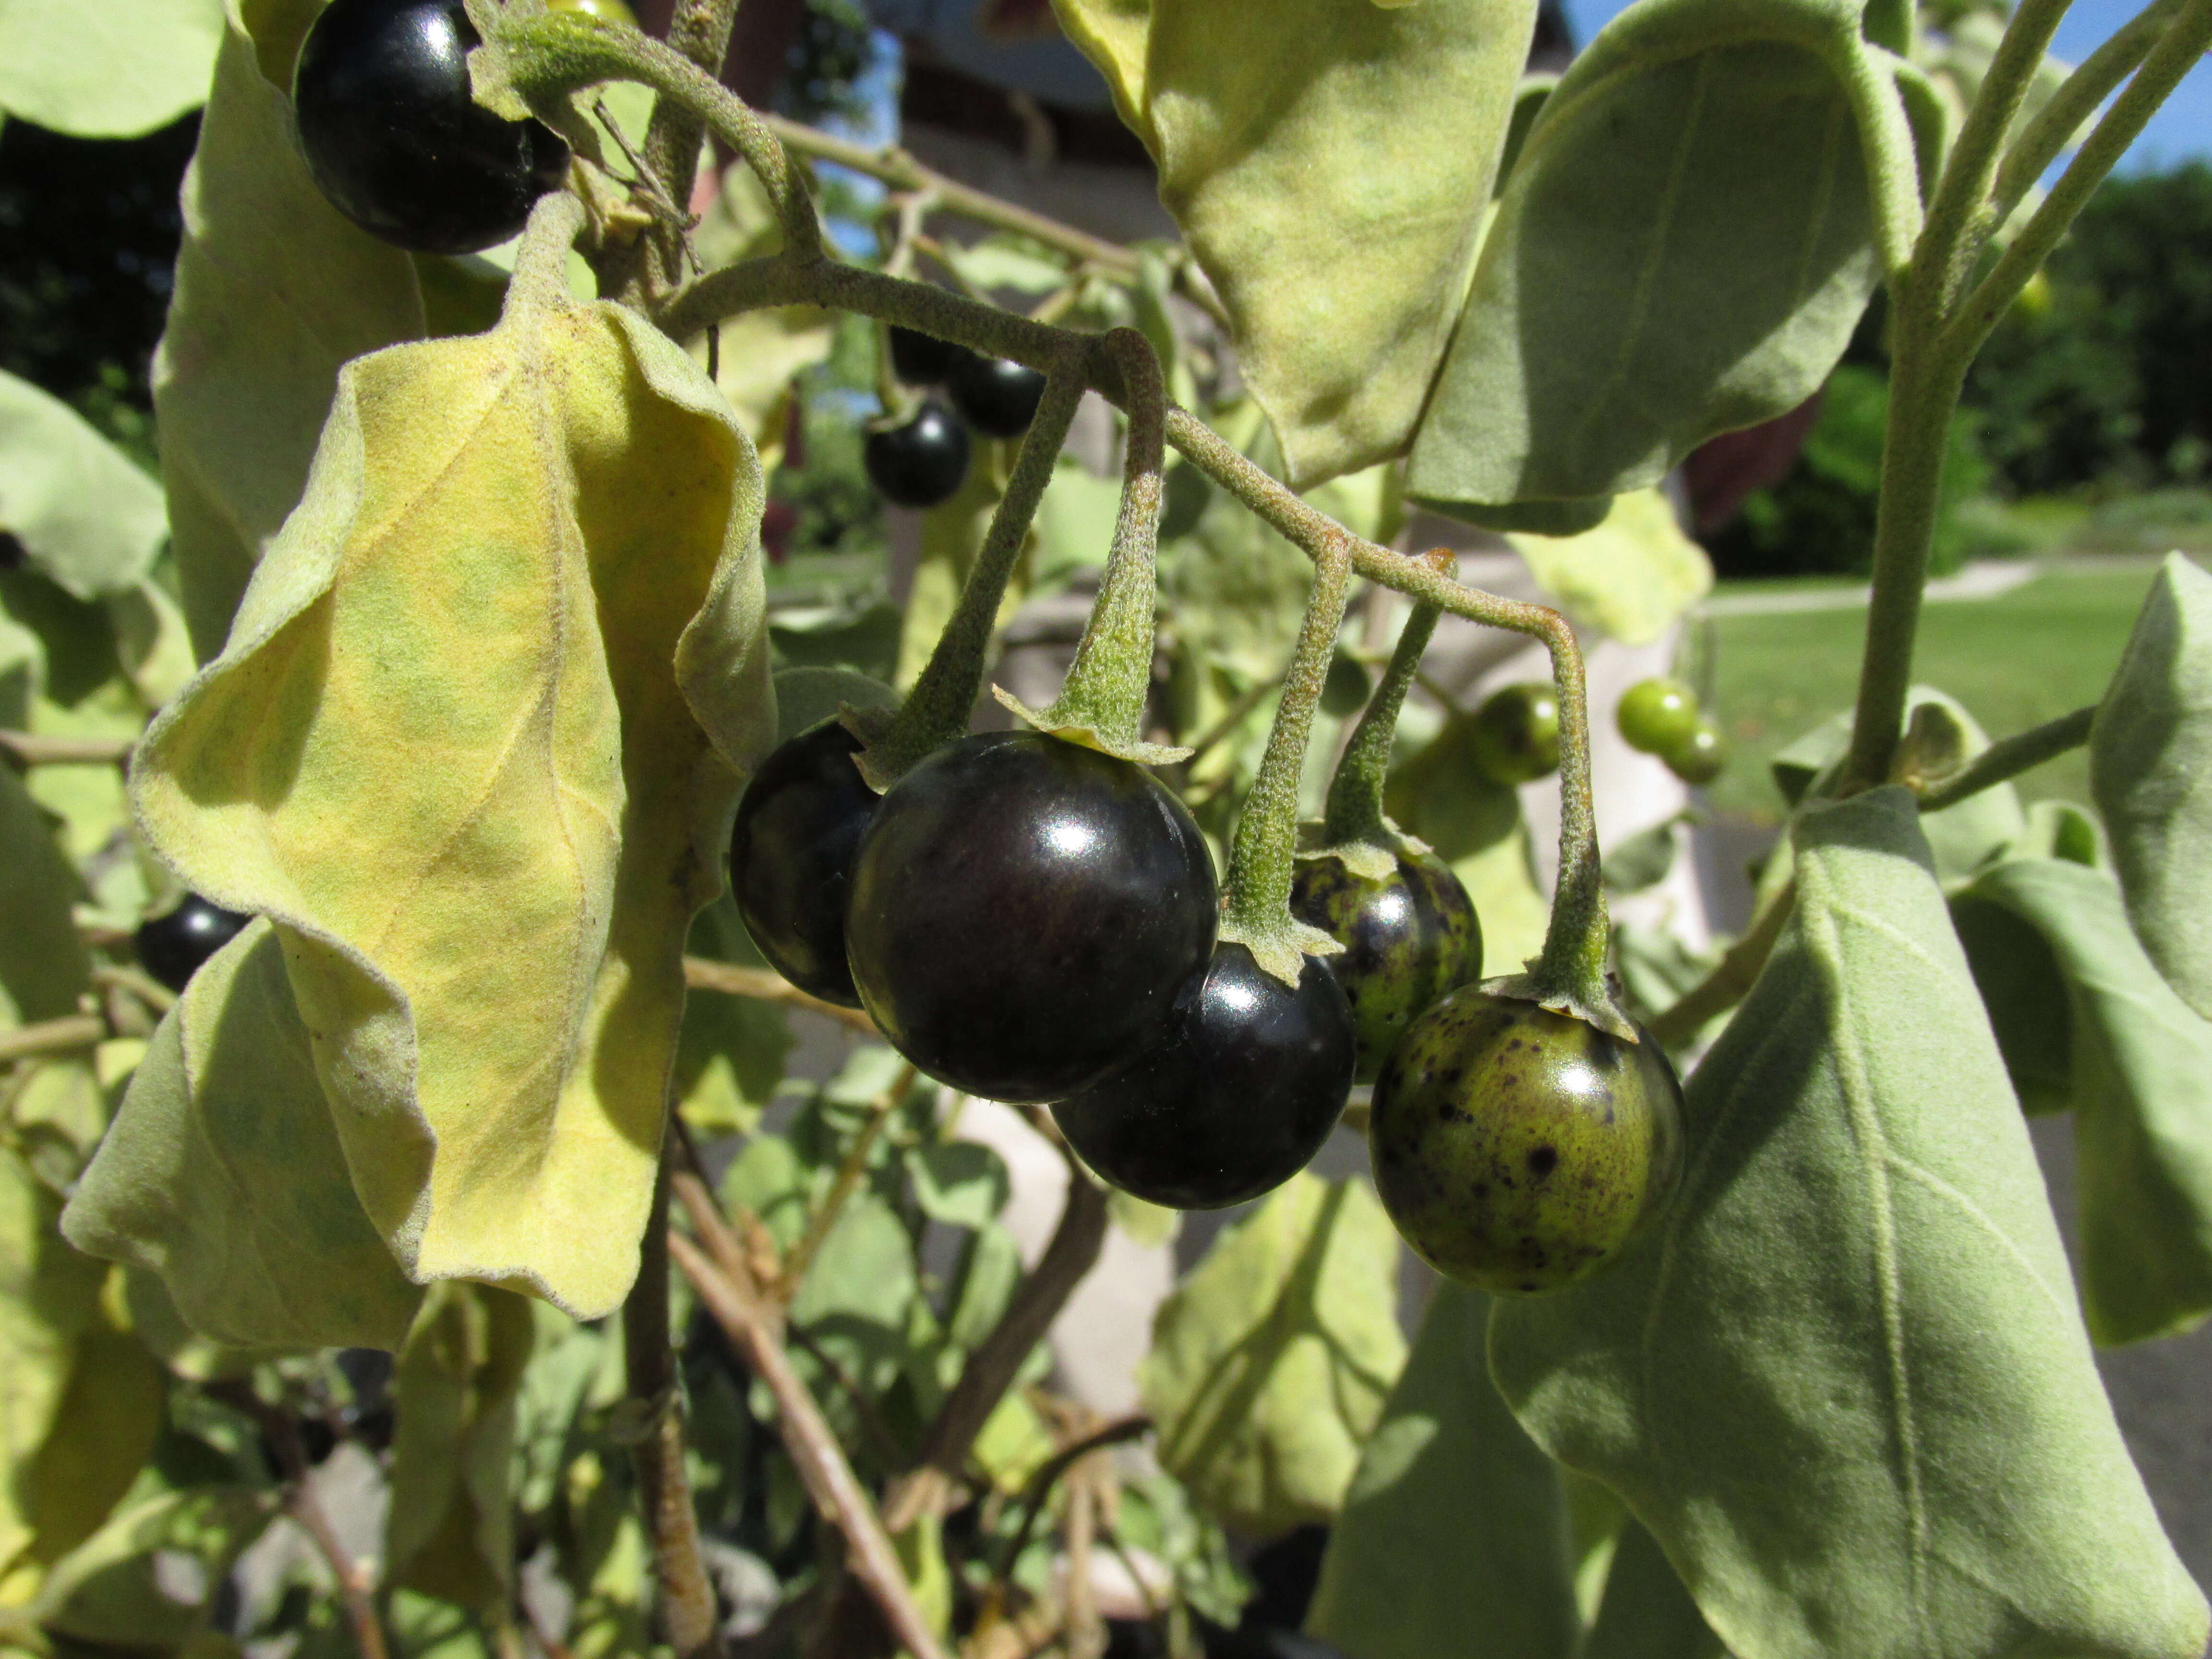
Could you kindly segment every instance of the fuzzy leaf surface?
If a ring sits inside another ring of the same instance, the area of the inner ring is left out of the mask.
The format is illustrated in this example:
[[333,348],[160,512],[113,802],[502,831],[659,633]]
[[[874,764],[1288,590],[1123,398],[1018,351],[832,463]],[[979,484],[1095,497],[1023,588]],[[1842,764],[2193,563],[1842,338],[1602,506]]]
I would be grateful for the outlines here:
[[1361,1450],[1404,1364],[1407,1349],[1395,1317],[1398,1238],[1372,1189],[1356,1177],[1330,1183],[1304,1172],[1278,1189],[1248,1218],[1218,1238],[1206,1258],[1159,1308],[1152,1349],[1139,1371],[1143,1405],[1158,1424],[1159,1461],[1223,1523],[1261,1538],[1333,1516],[1343,1502]]
[[2154,963],[2197,1013],[2212,1018],[2212,934],[2203,923],[2212,912],[2212,576],[2179,553],[2169,556],[2151,588],[2092,729],[2089,750],[2093,796],[2105,823],[2130,919]]
[[1484,1348],[1489,1297],[1447,1280],[1438,1282],[1406,1364],[1365,1446],[1326,1551],[1305,1629],[1355,1659],[1426,1659],[1435,1654],[1473,1650],[1492,1659],[1564,1659],[1579,1635],[1572,1543],[1559,1470],[1517,1425],[1489,1378]]
[[295,139],[288,87],[298,41],[319,8],[315,0],[264,0],[229,20],[181,200],[184,225],[169,313],[151,372],[171,532],[193,645],[203,661],[217,653],[255,563],[300,498],[341,366],[356,356],[425,332],[423,309],[410,257],[356,228],[331,207],[311,179]]
[[111,1128],[73,1196],[63,1225],[78,1249],[156,1273],[185,1323],[202,1335],[239,1346],[362,1346],[398,1350],[422,1300],[362,1207],[317,1071],[310,1036],[295,1001],[280,940],[270,922],[258,918],[200,969],[156,1031]]
[[1242,370],[1282,437],[1290,481],[1297,489],[1398,454],[1412,434],[1464,293],[1535,17],[1527,0],[1431,0],[1396,9],[1336,0],[1285,0],[1265,8],[1228,0],[1054,0],[1062,27],[1106,76],[1121,113],[1158,163],[1161,196],[1230,312]]
[[1443,503],[1498,504],[1584,499],[1653,484],[1705,437],[1781,415],[1816,392],[1839,356],[1878,278],[1867,163],[1844,74],[1865,67],[1856,7],[1837,0],[1648,0],[1617,17],[1577,58],[1535,114],[1485,240],[1468,301],[1409,460],[1409,493]]
[[2101,1344],[2116,1345],[2179,1333],[2212,1314],[2212,1025],[2189,1008],[2158,972],[2128,922],[2118,890],[2108,875],[2070,861],[2038,858],[2008,860],[1978,878],[1960,897],[2000,907],[2036,930],[2061,977],[2072,1016],[2067,1022],[2080,1204],[2082,1300],[2091,1334]]
[[772,728],[758,547],[763,483],[753,448],[691,360],[628,310],[517,297],[492,333],[392,348],[347,366],[306,495],[258,568],[224,651],[148,732],[133,777],[142,830],[192,887],[232,908],[272,917],[362,1205],[412,1279],[468,1277],[536,1291],[582,1318],[611,1311],[634,1278],[684,999],[681,951],[692,914],[715,894],[740,769],[757,755]]
[[1757,985],[1688,1085],[1685,1177],[1670,1210],[1602,1276],[1555,1295],[1498,1305],[1490,1333],[1493,1375],[1525,1426],[1554,1455],[1611,1486],[1659,1541],[1729,1650],[1765,1659],[1812,1659],[1844,1647],[1866,1659],[1991,1659],[2025,1653],[2194,1659],[2207,1638],[2206,1604],[2163,1535],[2099,1382],[2037,1164],[1948,915],[1911,794],[1887,787],[1806,812],[1796,823],[1797,908]]

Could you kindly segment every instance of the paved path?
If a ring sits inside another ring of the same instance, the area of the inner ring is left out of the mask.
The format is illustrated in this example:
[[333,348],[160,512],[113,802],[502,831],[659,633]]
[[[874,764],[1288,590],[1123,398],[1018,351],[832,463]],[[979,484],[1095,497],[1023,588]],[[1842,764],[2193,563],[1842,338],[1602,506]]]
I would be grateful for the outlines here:
[[[1970,562],[1953,574],[1929,580],[1924,593],[1928,602],[1990,599],[2013,591],[2044,575],[2058,572],[2109,572],[2154,568],[2160,561],[2154,555],[2069,556],[2045,560],[1981,560]],[[1863,608],[1869,600],[1870,586],[1858,585],[1846,587],[1820,587],[1773,592],[1740,591],[1710,598],[1701,608],[1711,617]]]

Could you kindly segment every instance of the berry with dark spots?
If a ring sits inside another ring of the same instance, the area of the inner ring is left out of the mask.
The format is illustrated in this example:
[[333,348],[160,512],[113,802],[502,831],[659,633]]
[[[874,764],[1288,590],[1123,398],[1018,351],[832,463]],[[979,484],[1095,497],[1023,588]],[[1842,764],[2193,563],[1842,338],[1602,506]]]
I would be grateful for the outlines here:
[[848,959],[860,1000],[893,1047],[923,1072],[973,1094],[1015,1103],[1059,1100],[1095,1085],[1161,1041],[1178,994],[1206,964],[1214,945],[1218,896],[1206,842],[1186,809],[1143,768],[1084,746],[1025,730],[973,735],[940,748],[905,775],[878,802],[855,858],[845,926]]
[[1413,1024],[1393,1051],[1375,1088],[1368,1133],[1378,1192],[1402,1236],[1424,1261],[1449,1276],[1492,1292],[1528,1293],[1556,1289],[1594,1272],[1614,1257],[1669,1198],[1680,1176],[1683,1098],[1673,1067],[1651,1036],[1627,1043],[1579,1019],[1470,985],[1443,999]]
[[1183,988],[1164,1040],[1106,1083],[1053,1106],[1054,1116],[1072,1147],[1103,1180],[1140,1198],[1180,1209],[1217,1208],[1256,1198],[1287,1180],[1311,1160],[1340,1115],[1352,1083],[1355,1042],[1352,1013],[1337,981],[1318,959],[1307,957],[1295,990],[1261,969],[1243,944],[1218,944],[1206,972]]
[[1480,977],[1482,951],[1480,922],[1464,888],[1448,866],[1432,854],[1398,857],[1391,876],[1378,881],[1358,876],[1333,854],[1302,859],[1297,864],[1291,903],[1295,916],[1344,943],[1346,951],[1325,960],[1349,1000],[1358,1041],[1356,1080],[1372,1081],[1402,1032],[1437,998]]
[[740,799],[732,830],[730,860],[732,895],[748,933],[769,964],[793,986],[824,1000],[856,1008],[860,1001],[846,959],[843,919],[852,866],[878,799],[854,763],[860,744],[846,728],[832,718],[793,737],[773,751],[757,771]]

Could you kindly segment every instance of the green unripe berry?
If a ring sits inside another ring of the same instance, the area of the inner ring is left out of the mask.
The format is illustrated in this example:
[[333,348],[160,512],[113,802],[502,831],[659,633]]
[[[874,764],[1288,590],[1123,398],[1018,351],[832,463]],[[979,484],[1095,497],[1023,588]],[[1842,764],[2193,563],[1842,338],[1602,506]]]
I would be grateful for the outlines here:
[[1701,717],[1687,741],[1662,756],[1666,764],[1685,782],[1699,787],[1711,783],[1725,769],[1730,751],[1726,739],[1714,721]]
[[1577,1018],[1471,985],[1437,1002],[1397,1042],[1374,1090],[1369,1133],[1376,1188],[1401,1235],[1421,1258],[1444,1274],[1492,1292],[1530,1293],[1556,1289],[1594,1272],[1613,1259],[1668,1201],[1680,1176],[1682,1094],[1671,1064],[1650,1035],[1628,1043]]
[[1687,743],[1698,725],[1701,714],[1695,693],[1680,680],[1657,677],[1637,683],[1622,696],[1615,716],[1620,735],[1632,748],[1645,753],[1662,757]]
[[1559,711],[1554,688],[1544,682],[1529,682],[1504,687],[1489,696],[1474,714],[1470,737],[1476,765],[1487,776],[1499,783],[1517,786],[1555,773],[1559,765]]

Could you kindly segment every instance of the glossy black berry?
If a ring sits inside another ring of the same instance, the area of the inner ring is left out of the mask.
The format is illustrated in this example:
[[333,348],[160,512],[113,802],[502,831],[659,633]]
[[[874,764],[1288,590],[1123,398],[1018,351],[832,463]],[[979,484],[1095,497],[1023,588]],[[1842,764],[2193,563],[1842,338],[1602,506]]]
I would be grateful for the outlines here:
[[845,924],[848,961],[861,1001],[893,1046],[926,1073],[977,1096],[1022,1103],[1060,1099],[1099,1082],[1158,1041],[1178,991],[1205,964],[1214,941],[1218,892],[1206,842],[1186,809],[1141,767],[1031,731],[971,735],[931,754],[884,795],[860,845]]
[[1516,785],[1550,775],[1559,766],[1559,710],[1553,687],[1540,681],[1510,685],[1492,693],[1475,712],[1469,736],[1476,764],[1485,775],[1499,783]]
[[976,430],[995,438],[1014,438],[1025,432],[1033,420],[1045,389],[1047,377],[1042,373],[1006,360],[969,354],[968,361],[955,366],[947,380],[947,388],[958,411]]
[[1164,1040],[1107,1082],[1054,1105],[1053,1115],[1073,1149],[1105,1181],[1146,1200],[1182,1209],[1218,1208],[1257,1198],[1309,1164],[1340,1117],[1352,1080],[1355,1040],[1352,1012],[1334,976],[1314,957],[1306,958],[1295,991],[1261,969],[1242,944],[1223,943],[1179,997]]
[[898,380],[906,385],[921,386],[944,384],[963,363],[975,360],[975,354],[959,344],[895,325],[889,329],[890,349],[893,370]]
[[845,955],[844,918],[850,876],[860,842],[879,799],[861,778],[854,763],[860,744],[841,724],[831,719],[792,738],[772,752],[751,780],[740,800],[730,843],[732,897],[750,937],[771,966],[793,985],[817,997],[848,1006],[860,1006]]
[[250,917],[219,907],[195,894],[188,894],[174,909],[142,922],[133,939],[139,963],[150,976],[172,991],[181,993],[195,972],[245,927]]
[[925,508],[942,503],[960,490],[969,464],[970,443],[966,428],[949,409],[933,399],[924,401],[913,417],[902,425],[870,431],[864,443],[864,464],[870,480],[888,501],[902,507]]
[[1299,860],[1296,866],[1291,904],[1295,916],[1338,939],[1347,949],[1325,960],[1349,1000],[1358,1040],[1356,1080],[1372,1082],[1400,1036],[1437,999],[1480,977],[1483,954],[1480,924],[1471,900],[1450,868],[1432,854],[1398,857],[1390,876],[1377,881],[1355,874],[1334,854]]
[[537,198],[562,183],[568,161],[566,143],[539,121],[507,121],[472,101],[466,58],[478,40],[459,0],[333,0],[313,23],[301,50],[294,82],[295,118],[302,150],[317,185],[340,213],[372,234],[412,252],[448,254],[474,252],[519,234]]
[[1369,1137],[1377,1190],[1405,1240],[1437,1270],[1488,1291],[1530,1293],[1558,1287],[1593,1272],[1613,1258],[1670,1196],[1680,1172],[1682,1097],[1673,1067],[1651,1036],[1627,1043],[1577,1018],[1468,986],[1429,1009],[1394,1048],[1374,1089]]
[[1632,747],[1646,753],[1662,756],[1689,743],[1697,728],[1701,712],[1694,692],[1682,682],[1667,678],[1651,678],[1638,683],[1625,691],[1616,710],[1616,724],[1622,737]]

